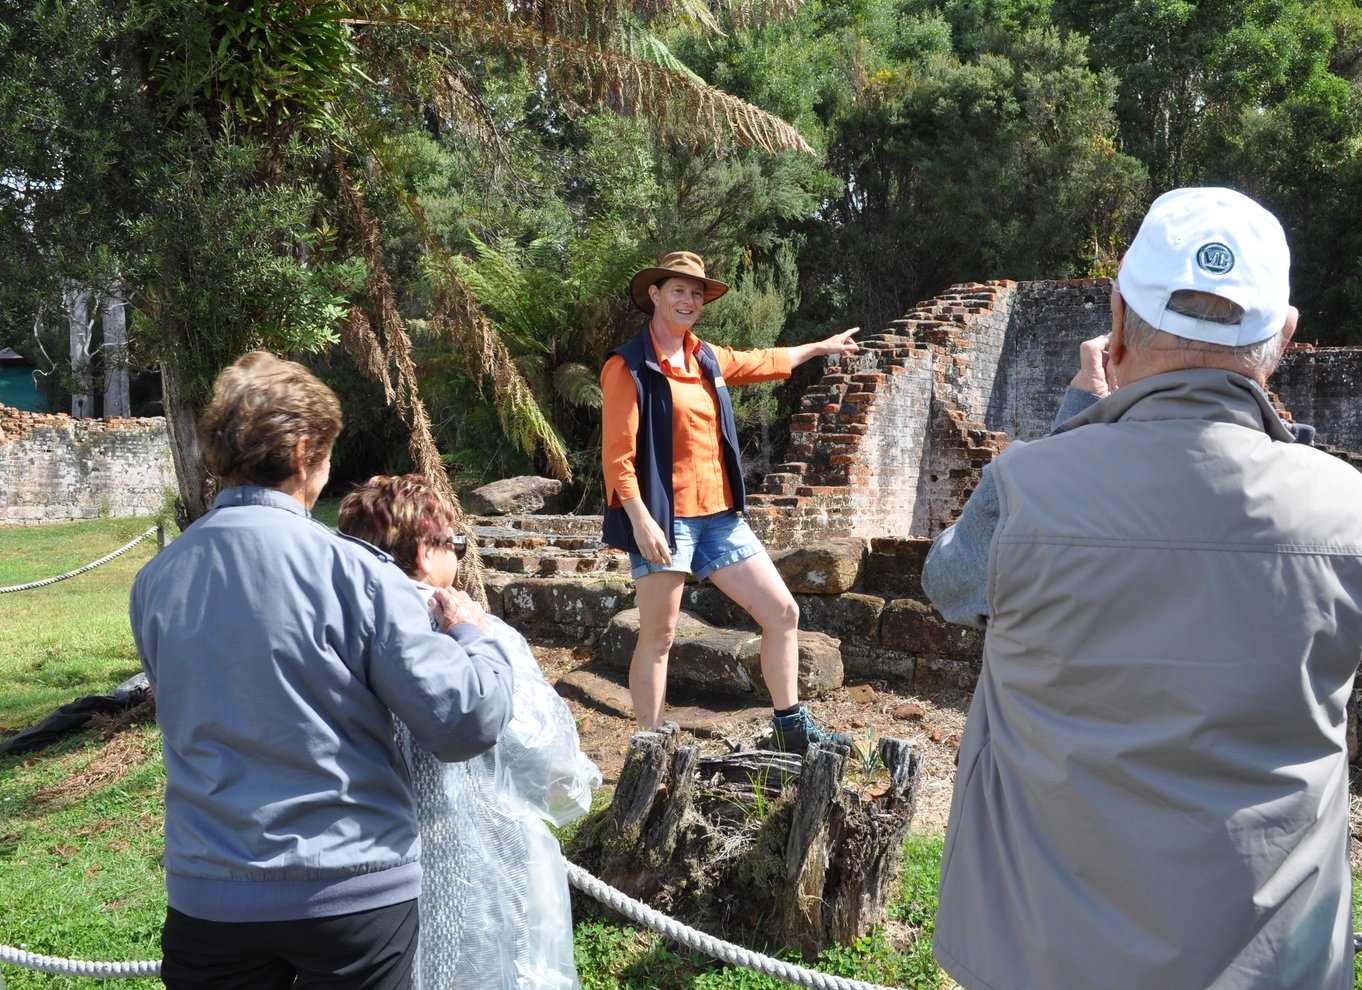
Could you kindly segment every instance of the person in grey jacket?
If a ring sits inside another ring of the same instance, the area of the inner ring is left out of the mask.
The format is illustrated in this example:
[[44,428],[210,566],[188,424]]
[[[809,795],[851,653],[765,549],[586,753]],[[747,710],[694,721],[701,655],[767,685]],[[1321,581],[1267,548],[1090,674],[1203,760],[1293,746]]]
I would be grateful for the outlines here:
[[440,591],[427,604],[385,553],[332,532],[308,514],[329,477],[331,448],[341,426],[340,407],[331,391],[300,365],[253,351],[222,372],[199,428],[205,463],[224,486],[212,509],[141,570],[131,593],[130,619],[137,648],[155,693],[166,769],[165,862],[168,908],[162,939],[162,976],[168,988],[279,988],[299,985],[396,990],[407,987],[413,962],[421,884],[420,845],[407,768],[394,742],[391,715],[398,715],[421,745],[444,760],[467,759],[491,748],[511,714],[513,672],[504,649],[472,623],[474,604],[460,593]]
[[1083,344],[1074,388],[1096,397],[1045,440],[1011,445],[991,466],[955,524],[936,540],[924,568],[923,587],[949,620],[986,628],[984,662],[963,737],[943,860],[934,950],[942,967],[970,990],[1159,987],[1163,990],[1338,990],[1352,986],[1345,707],[1362,650],[1362,474],[1297,439],[1272,409],[1264,386],[1297,322],[1289,300],[1289,254],[1281,225],[1257,203],[1228,189],[1180,189],[1161,196],[1149,210],[1113,285],[1111,334]]

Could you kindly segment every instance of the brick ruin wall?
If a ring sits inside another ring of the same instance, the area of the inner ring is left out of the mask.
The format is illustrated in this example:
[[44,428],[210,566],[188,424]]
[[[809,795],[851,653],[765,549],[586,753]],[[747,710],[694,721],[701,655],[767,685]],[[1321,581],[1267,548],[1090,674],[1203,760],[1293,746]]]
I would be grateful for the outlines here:
[[[791,421],[786,463],[777,466],[749,498],[749,520],[768,547],[781,548],[833,537],[931,539],[955,518],[985,466],[1011,439],[1033,439],[1049,432],[1063,392],[1076,367],[1078,343],[1110,329],[1109,279],[1029,282],[996,281],[958,285],[925,302],[878,334],[861,336],[862,353],[832,361],[822,379],[806,392]],[[1319,441],[1342,451],[1362,451],[1362,405],[1356,388],[1362,380],[1362,348],[1316,348],[1290,347],[1271,383],[1294,420],[1315,425]]]
[[164,418],[130,419],[74,419],[67,415],[28,413],[0,406],[0,525],[28,525],[93,518],[155,515],[161,510],[175,482]]
[[1295,345],[1288,348],[1277,371],[1269,383],[1296,421],[1313,425],[1316,429],[1318,441],[1346,451],[1362,452],[1362,380],[1362,347],[1313,347],[1309,345]]

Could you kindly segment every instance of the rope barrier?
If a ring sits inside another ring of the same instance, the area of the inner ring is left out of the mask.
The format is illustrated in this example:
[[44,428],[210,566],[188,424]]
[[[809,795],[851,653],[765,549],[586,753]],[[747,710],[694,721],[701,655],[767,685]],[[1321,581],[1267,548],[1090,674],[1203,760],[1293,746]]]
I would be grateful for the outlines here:
[[121,548],[85,566],[61,575],[21,585],[0,588],[0,594],[29,590],[53,584],[73,577],[91,570],[112,560],[131,549],[141,541],[147,539],[156,533],[159,527],[153,526]]
[[[884,986],[826,974],[764,955],[691,928],[620,892],[569,861],[565,861],[569,883],[623,916],[680,944],[727,963],[813,990],[896,990]],[[107,978],[153,977],[160,974],[161,961],[113,962],[91,962],[40,955],[0,944],[0,962],[51,974]],[[0,989],[4,978],[0,974]]]
[[9,963],[20,967],[50,974],[105,978],[122,978],[153,977],[160,974],[161,961],[115,962],[92,962],[66,959],[42,955],[0,944],[0,963]]
[[730,964],[794,984],[819,990],[895,990],[884,986],[826,974],[761,954],[691,928],[620,892],[569,861],[565,861],[569,882],[575,887],[631,920],[636,921],[678,943]]

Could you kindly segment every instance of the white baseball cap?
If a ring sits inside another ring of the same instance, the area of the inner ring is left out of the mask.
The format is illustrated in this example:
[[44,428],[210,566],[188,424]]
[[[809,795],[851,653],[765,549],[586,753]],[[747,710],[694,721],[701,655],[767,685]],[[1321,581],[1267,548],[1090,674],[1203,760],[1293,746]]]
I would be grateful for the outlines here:
[[[1118,277],[1119,291],[1126,305],[1154,327],[1182,338],[1230,346],[1244,346],[1265,340],[1282,331],[1288,313],[1290,254],[1279,220],[1252,199],[1228,188],[1178,188],[1155,199],[1123,260]],[[1230,300],[1244,310],[1241,321],[1234,324],[1215,323],[1168,310],[1171,295],[1177,290],[1197,290]]]

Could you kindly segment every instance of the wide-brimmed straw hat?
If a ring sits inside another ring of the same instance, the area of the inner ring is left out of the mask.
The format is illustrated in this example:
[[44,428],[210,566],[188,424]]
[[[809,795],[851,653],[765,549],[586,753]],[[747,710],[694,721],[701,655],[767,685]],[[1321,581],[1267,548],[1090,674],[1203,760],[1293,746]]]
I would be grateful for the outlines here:
[[631,298],[643,312],[650,314],[654,312],[654,306],[647,289],[660,280],[670,277],[685,277],[701,281],[705,285],[704,302],[709,303],[725,294],[730,287],[725,283],[706,277],[704,263],[698,254],[687,251],[670,252],[662,258],[658,266],[643,269],[632,278],[630,285]]

